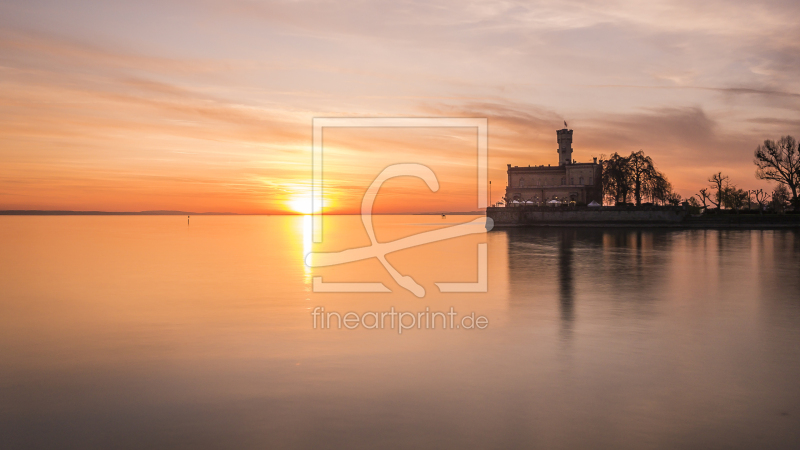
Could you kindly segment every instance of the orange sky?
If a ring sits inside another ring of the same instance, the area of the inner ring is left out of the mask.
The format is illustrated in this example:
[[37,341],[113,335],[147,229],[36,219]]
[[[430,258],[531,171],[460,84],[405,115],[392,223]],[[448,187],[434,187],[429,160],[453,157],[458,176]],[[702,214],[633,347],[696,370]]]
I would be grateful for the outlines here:
[[[555,131],[566,120],[574,131],[574,158],[588,162],[593,156],[644,149],[684,196],[695,193],[710,174],[721,170],[742,188],[770,187],[753,177],[752,152],[763,139],[800,134],[800,35],[798,2],[693,1],[643,2],[360,2],[144,1],[135,4],[68,1],[3,2],[0,16],[0,209],[54,209],[132,211],[161,209],[250,213],[286,212],[309,192],[311,168],[311,121],[313,117],[487,117],[489,125],[490,176],[496,201],[505,186],[505,166],[557,163]],[[357,211],[361,192],[382,167],[399,161],[430,164],[443,188],[432,195],[420,180],[400,179],[388,182],[375,207],[380,212],[476,210],[473,133],[449,130],[338,130],[326,135],[326,187],[332,212]]]

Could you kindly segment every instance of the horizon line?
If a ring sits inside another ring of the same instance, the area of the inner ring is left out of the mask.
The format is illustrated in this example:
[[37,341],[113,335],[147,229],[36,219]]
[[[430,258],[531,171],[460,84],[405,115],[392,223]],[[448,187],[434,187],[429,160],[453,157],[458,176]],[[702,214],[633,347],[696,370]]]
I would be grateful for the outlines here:
[[[10,216],[13,215],[44,216],[49,215],[53,216],[62,215],[146,215],[150,216],[161,215],[228,215],[247,216],[258,215],[267,216],[276,215],[299,216],[310,216],[313,214],[308,214],[292,212],[237,213],[233,212],[197,212],[170,210],[121,211],[77,210],[0,210],[0,215]],[[372,213],[371,215],[474,215],[485,214],[485,210],[477,210],[473,211],[456,211],[434,212],[404,212],[382,213]],[[361,215],[361,213],[323,213],[323,215]]]

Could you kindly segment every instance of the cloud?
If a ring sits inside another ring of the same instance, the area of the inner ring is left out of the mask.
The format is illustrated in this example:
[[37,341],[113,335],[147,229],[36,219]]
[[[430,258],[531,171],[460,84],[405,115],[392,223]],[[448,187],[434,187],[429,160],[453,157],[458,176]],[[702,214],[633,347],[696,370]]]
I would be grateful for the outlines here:
[[[36,205],[80,196],[82,204],[113,205],[111,191],[144,209],[155,209],[154,203],[207,196],[213,209],[225,209],[224,200],[250,211],[272,206],[268,197],[302,190],[307,182],[312,117],[440,116],[489,117],[491,178],[503,181],[505,164],[546,164],[556,161],[554,132],[566,119],[575,130],[575,159],[645,149],[681,189],[694,190],[711,172],[726,170],[742,184],[754,183],[751,151],[761,140],[798,132],[800,105],[800,30],[795,23],[800,4],[784,0],[757,2],[711,0],[701,4],[690,0],[639,1],[390,1],[346,3],[327,1],[202,1],[168,0],[127,3],[69,0],[39,4],[19,3],[0,5],[0,134],[0,198]],[[341,196],[352,196],[365,173],[402,155],[451,164],[455,184],[465,184],[459,146],[442,145],[433,153],[431,143],[459,142],[460,136],[418,137],[339,134],[336,150],[356,162],[338,165],[330,177]],[[454,207],[474,208],[453,192]],[[167,209],[185,209],[180,205],[162,205]]]

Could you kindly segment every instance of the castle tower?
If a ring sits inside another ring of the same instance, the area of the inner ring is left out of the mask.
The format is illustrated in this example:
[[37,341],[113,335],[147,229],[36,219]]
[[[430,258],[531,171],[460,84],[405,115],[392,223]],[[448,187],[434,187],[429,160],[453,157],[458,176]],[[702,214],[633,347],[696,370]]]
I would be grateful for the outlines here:
[[572,140],[573,130],[566,129],[557,130],[557,139],[559,146],[557,151],[559,154],[559,165],[563,166],[564,165],[571,164],[572,160]]

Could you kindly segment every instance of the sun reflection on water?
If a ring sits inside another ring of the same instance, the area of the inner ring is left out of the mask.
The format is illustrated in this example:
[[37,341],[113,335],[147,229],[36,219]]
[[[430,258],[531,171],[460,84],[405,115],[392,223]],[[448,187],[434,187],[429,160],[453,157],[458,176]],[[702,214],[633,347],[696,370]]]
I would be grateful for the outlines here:
[[304,215],[302,218],[303,233],[302,237],[303,241],[303,246],[302,261],[304,272],[304,280],[305,290],[308,291],[311,289],[312,277],[312,270],[306,263],[306,257],[312,250],[313,241],[312,228],[312,215]]

